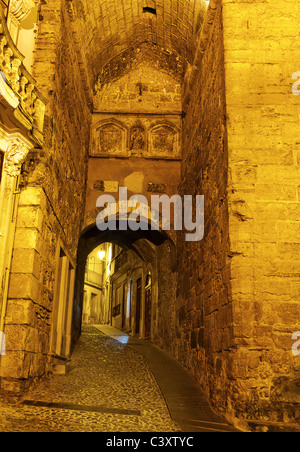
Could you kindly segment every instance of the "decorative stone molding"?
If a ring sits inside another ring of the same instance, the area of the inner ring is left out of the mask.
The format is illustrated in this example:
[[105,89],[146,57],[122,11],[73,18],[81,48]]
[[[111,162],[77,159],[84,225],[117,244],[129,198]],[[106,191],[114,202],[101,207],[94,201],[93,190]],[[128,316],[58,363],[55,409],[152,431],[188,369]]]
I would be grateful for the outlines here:
[[94,131],[93,136],[93,143],[91,155],[94,156],[111,156],[126,155],[127,131],[123,125],[117,121],[112,119],[112,120],[102,122]]
[[176,114],[165,118],[165,115],[158,115],[135,113],[116,114],[115,117],[108,117],[102,121],[96,122],[92,127],[91,135],[90,152],[91,157],[111,158],[138,157],[160,159],[181,159],[181,116]]
[[5,158],[3,171],[8,175],[12,177],[17,177],[20,173],[22,164],[24,161],[30,149],[30,146],[26,144],[17,138],[9,145],[5,155]]
[[[27,70],[23,64],[24,57],[14,43],[7,27],[6,20],[2,11],[0,8],[0,93],[6,101],[10,107],[14,108],[14,115],[17,119],[31,134],[37,144],[43,145],[43,129],[45,109],[47,101],[37,88],[37,84],[35,80]],[[12,11],[16,11],[19,15],[23,14],[35,5],[34,0],[13,0],[12,5]]]
[[161,123],[163,124],[158,124],[153,127],[150,132],[150,155],[157,156],[176,157],[179,153],[179,132],[176,127],[172,124],[166,123]]
[[1,75],[0,73],[0,93],[4,98],[9,105],[15,109],[18,107],[19,103],[19,99],[12,89],[7,85],[6,81],[6,77],[4,72],[3,71]]
[[144,151],[146,149],[147,143],[146,131],[141,122],[137,122],[131,129],[130,134],[130,151],[133,153],[140,153]]
[[34,7],[36,3],[32,0],[11,0],[10,7],[10,13],[20,22],[26,18],[30,13]]

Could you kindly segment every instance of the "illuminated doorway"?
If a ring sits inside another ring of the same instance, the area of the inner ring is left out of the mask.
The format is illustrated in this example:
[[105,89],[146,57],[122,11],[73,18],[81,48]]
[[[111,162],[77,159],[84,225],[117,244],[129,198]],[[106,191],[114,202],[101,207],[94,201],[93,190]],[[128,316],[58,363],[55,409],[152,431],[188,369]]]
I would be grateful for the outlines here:
[[105,243],[95,248],[88,256],[85,264],[84,289],[84,296],[82,312],[82,322],[85,324],[109,324],[111,315],[110,310],[110,287],[109,282],[111,267],[112,245],[109,243]]
[[136,318],[135,329],[135,333],[137,336],[140,332],[140,326],[141,312],[141,308],[142,288],[142,280],[143,279],[139,278],[136,283],[137,284],[136,289]]
[[146,279],[145,294],[145,314],[144,333],[144,337],[146,338],[150,338],[151,336],[151,325],[152,305],[152,280],[151,273],[149,272]]
[[132,291],[133,283],[131,278],[128,283],[127,296],[127,322],[128,322],[127,326],[128,330],[131,330],[132,324],[132,294],[133,296]]

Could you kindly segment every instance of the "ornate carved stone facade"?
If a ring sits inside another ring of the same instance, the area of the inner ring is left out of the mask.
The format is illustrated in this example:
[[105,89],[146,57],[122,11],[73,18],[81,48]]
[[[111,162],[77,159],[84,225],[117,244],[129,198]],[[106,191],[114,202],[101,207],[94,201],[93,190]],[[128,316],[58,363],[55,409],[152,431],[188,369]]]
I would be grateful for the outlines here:
[[21,140],[16,138],[8,147],[5,156],[4,166],[3,170],[8,176],[13,177],[20,175],[21,170],[21,166],[25,159],[29,151],[31,146],[30,147]]
[[146,149],[147,143],[147,138],[146,131],[141,122],[140,121],[138,122],[132,128],[131,126],[130,135],[130,143],[129,148],[132,153],[136,154],[142,154],[145,149]]
[[120,123],[114,120],[110,121],[106,121],[99,125],[94,132],[93,137],[93,144],[91,152],[91,156],[107,156],[105,157],[114,156],[123,156],[126,154],[127,132],[124,126]]
[[[14,110],[13,115],[26,130],[28,130],[39,146],[43,141],[43,129],[46,104],[47,103],[45,98],[38,89],[35,80],[25,67],[23,63],[24,57],[12,40],[3,11],[0,8],[0,28],[1,32],[0,39],[0,70],[2,73],[0,79],[0,86],[1,94],[6,103]],[[24,1],[12,3],[13,11],[21,17],[26,16],[35,3],[30,1],[26,2]]]
[[160,124],[155,126],[151,129],[150,136],[150,155],[170,156],[174,156],[178,155],[179,151],[179,133],[173,125],[169,124]]
[[9,7],[9,11],[19,22],[19,23],[27,17],[30,13],[34,7],[37,0],[36,1],[32,0],[11,0],[10,3]]
[[94,116],[95,125],[93,126],[92,133],[90,155],[93,157],[128,157],[133,156],[146,158],[181,159],[181,115],[168,115],[167,120],[165,117],[157,115],[143,115],[142,113],[138,115],[132,114],[105,115],[107,118],[99,121],[99,114]]
[[21,174],[21,167],[29,151],[34,145],[20,134],[8,133],[0,126],[0,139],[1,159],[0,172],[1,170],[0,187],[0,331],[3,331],[3,324],[6,312],[6,308],[8,293],[8,274],[7,272],[11,265],[11,260],[13,248],[13,243],[15,235],[17,208],[18,208],[19,178]]

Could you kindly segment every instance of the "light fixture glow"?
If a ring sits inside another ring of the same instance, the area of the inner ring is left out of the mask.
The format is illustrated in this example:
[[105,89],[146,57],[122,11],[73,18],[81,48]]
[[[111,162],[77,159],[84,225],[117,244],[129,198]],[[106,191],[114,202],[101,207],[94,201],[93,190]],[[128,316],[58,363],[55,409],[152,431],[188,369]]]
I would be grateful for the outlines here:
[[106,254],[105,251],[99,251],[98,254],[99,259],[102,261],[104,260]]
[[107,273],[107,277],[109,277],[111,273],[111,269],[112,255],[112,246],[109,247],[108,256]]

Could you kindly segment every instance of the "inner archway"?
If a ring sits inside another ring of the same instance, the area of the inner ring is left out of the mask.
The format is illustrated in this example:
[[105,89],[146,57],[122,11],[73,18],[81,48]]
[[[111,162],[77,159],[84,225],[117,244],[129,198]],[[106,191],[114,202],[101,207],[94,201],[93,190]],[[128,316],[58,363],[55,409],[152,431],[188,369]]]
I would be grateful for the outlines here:
[[[172,286],[173,290],[163,290],[166,274],[173,275],[176,269],[176,248],[170,237],[163,231],[142,228],[136,231],[126,230],[99,231],[96,225],[92,225],[83,232],[80,239],[78,249],[75,294],[73,312],[73,346],[81,335],[82,324],[95,324],[110,325],[131,335],[145,339],[156,340],[159,335],[160,321],[158,317],[158,305],[165,300],[167,292],[170,304],[175,298],[175,285]],[[164,274],[164,279],[159,275]]]

